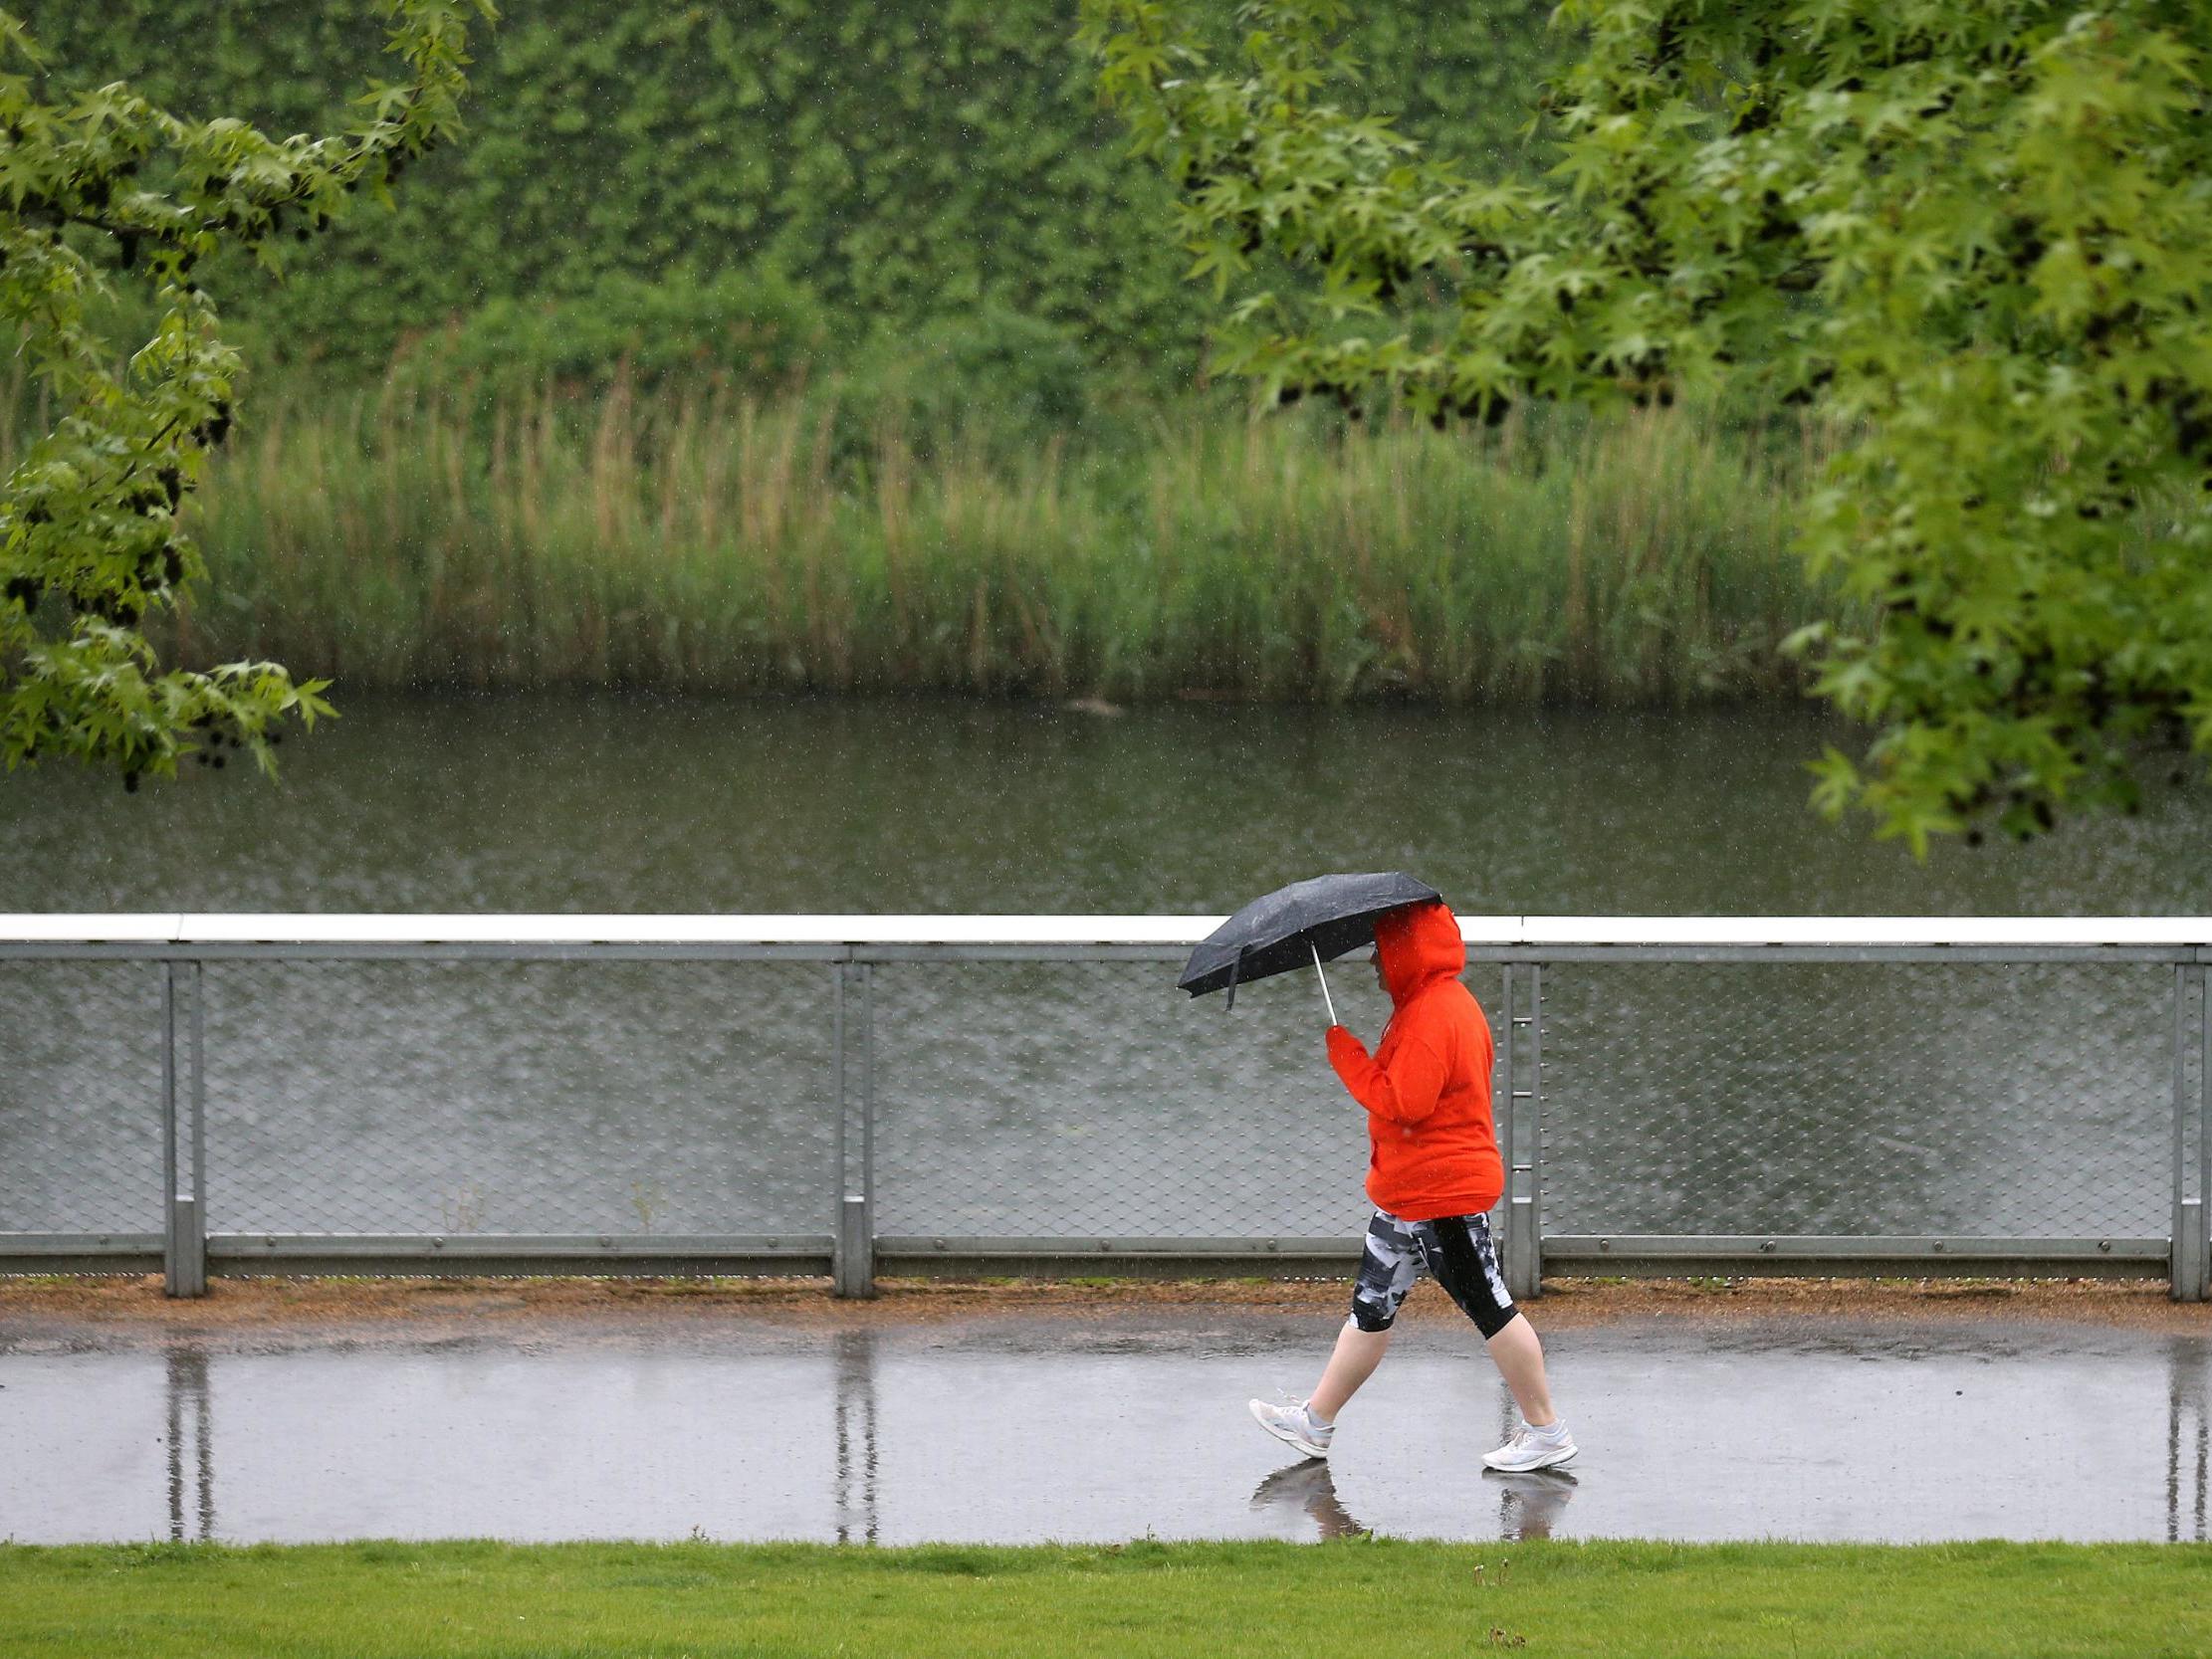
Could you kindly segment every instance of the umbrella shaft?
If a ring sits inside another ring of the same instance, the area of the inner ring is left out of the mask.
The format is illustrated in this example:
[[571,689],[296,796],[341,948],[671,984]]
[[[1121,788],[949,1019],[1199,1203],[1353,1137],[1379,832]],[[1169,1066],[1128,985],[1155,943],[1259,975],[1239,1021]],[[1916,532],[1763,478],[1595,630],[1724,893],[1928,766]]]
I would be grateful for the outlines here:
[[1319,978],[1330,1023],[1332,1026],[1339,1023],[1333,1005],[1333,998],[1330,993],[1316,944],[1309,939],[1309,948],[1313,954],[1316,971]]

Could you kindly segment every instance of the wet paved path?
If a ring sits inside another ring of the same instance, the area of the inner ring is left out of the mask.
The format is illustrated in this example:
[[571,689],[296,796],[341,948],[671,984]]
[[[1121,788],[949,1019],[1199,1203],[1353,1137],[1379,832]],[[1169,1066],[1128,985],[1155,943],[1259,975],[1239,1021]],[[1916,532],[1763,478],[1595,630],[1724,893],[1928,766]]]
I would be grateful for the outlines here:
[[25,1542],[206,1537],[241,1542],[399,1537],[814,1539],[903,1543],[1261,1536],[1310,1539],[1360,1527],[1400,1536],[1481,1540],[1539,1535],[1907,1541],[1961,1538],[2206,1540],[2212,1333],[2175,1335],[2061,1324],[1799,1321],[1694,1329],[1652,1320],[1547,1333],[1556,1390],[1585,1450],[1569,1474],[1486,1476],[1478,1457],[1505,1432],[1508,1402],[1469,1331],[1449,1322],[1407,1323],[1386,1364],[1344,1420],[1333,1465],[1297,1465],[1245,1417],[1245,1397],[1309,1385],[1337,1320],[1213,1308],[1056,1316],[1028,1313],[846,1328],[744,1319],[475,1334],[235,1332],[144,1341],[88,1324],[0,1322],[0,1537]]

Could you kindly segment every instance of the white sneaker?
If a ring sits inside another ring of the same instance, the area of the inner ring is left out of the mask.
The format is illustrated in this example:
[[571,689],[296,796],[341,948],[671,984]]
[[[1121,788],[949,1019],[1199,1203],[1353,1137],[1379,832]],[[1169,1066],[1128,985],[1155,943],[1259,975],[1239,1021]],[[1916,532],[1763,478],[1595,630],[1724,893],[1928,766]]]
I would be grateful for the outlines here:
[[1562,1422],[1554,1425],[1556,1432],[1536,1429],[1524,1423],[1509,1441],[1484,1456],[1483,1461],[1489,1468],[1510,1472],[1530,1471],[1567,1463],[1576,1457],[1578,1448]]
[[1308,1458],[1326,1459],[1335,1426],[1321,1427],[1313,1423],[1303,1402],[1277,1406],[1255,1398],[1248,1402],[1249,1411],[1261,1427]]

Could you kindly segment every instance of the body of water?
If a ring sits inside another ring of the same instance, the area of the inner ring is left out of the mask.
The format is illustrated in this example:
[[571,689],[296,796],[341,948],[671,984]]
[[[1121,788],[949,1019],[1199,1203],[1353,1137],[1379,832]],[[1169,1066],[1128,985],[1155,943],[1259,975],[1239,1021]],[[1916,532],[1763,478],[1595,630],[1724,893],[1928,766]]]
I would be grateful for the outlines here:
[[1924,867],[1859,826],[1831,827],[1808,811],[1806,761],[1848,734],[1808,710],[1691,711],[1676,715],[1172,707],[1101,717],[1051,706],[546,697],[469,700],[343,699],[345,718],[285,745],[282,782],[188,766],[179,782],[124,795],[116,781],[56,766],[0,780],[0,911],[1222,912],[1279,883],[1326,869],[1406,868],[1426,876],[1464,914],[2174,914],[2212,909],[2212,804],[2199,789],[2156,794],[2140,817],[2082,820],[2033,845],[1940,846]]

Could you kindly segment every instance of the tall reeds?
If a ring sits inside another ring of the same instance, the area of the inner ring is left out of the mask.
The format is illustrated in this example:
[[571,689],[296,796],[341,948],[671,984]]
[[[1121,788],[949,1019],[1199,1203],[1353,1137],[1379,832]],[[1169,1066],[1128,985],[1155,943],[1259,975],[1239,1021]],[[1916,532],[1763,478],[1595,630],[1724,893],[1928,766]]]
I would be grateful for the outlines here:
[[484,405],[379,392],[278,402],[212,471],[196,514],[214,578],[182,625],[181,648],[197,662],[264,654],[350,686],[627,686],[730,693],[790,689],[1158,698],[1658,701],[1788,692],[1795,678],[1773,647],[1796,624],[1831,610],[1787,548],[1789,514],[1818,446],[1671,410],[1604,424],[1565,418],[1478,434],[1387,426],[1372,432],[1191,412],[1153,417],[1138,438],[1109,443],[986,432],[921,433],[891,410],[860,419],[828,397],[637,396],[623,382],[590,403],[550,394]]

